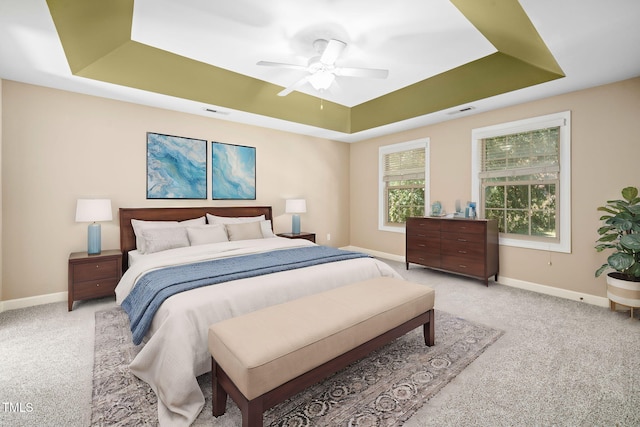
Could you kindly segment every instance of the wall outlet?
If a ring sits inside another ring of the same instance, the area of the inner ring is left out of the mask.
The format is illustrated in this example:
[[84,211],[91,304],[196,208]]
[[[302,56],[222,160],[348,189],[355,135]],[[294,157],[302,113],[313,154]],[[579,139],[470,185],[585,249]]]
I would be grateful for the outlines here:
[[326,238],[327,241],[330,241],[331,239],[331,234],[329,233],[327,233]]

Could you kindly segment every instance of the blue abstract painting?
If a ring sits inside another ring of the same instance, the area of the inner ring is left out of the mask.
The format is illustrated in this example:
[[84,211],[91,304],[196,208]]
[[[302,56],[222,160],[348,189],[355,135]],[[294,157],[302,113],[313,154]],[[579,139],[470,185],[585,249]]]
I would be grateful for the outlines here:
[[202,140],[147,132],[147,199],[207,199],[207,174],[206,170],[207,152],[207,140]]
[[256,200],[256,151],[255,147],[251,147],[212,142],[211,147],[212,199],[217,200]]

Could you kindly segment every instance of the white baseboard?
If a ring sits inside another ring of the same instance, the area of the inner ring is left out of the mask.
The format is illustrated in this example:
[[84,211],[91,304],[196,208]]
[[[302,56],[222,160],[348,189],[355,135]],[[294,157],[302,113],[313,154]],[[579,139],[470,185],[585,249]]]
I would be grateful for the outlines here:
[[[553,296],[571,300],[584,302],[590,304],[603,307],[609,307],[609,301],[607,298],[563,289],[507,277],[499,275],[499,283],[503,285]],[[347,246],[342,249],[363,252],[373,256],[403,263],[405,262],[405,257],[387,253],[372,250],[355,246]]]
[[36,296],[9,300],[4,301],[0,301],[0,313],[4,311],[23,308],[50,303],[68,301],[68,292],[60,292],[56,293]]

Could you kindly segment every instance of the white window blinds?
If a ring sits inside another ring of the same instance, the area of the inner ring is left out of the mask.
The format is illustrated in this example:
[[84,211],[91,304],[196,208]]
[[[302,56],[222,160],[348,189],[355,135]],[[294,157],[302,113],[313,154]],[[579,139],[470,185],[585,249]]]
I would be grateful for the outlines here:
[[482,179],[491,179],[533,175],[551,177],[556,177],[560,170],[560,127],[554,127],[482,139],[482,149],[481,170],[478,176]]
[[408,150],[389,153],[384,156],[383,181],[388,182],[396,181],[421,180],[425,180],[425,148],[417,148]]

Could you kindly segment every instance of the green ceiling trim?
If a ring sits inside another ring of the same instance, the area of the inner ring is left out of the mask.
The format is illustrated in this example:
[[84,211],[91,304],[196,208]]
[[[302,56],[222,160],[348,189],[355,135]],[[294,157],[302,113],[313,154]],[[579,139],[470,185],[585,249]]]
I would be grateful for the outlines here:
[[420,116],[497,95],[558,78],[557,74],[535,67],[519,59],[498,52],[406,87],[386,95],[353,107],[352,114],[351,131],[356,132]]
[[130,40],[132,24],[133,0],[86,1],[70,0],[46,0],[73,75]]
[[507,1],[450,0],[478,30],[500,52],[512,56],[532,65],[547,70],[560,76],[564,76],[563,72],[523,9],[517,0]]
[[320,98],[295,91],[285,97],[278,97],[279,86],[130,40],[134,0],[89,1],[85,0],[46,0],[73,74],[88,78],[213,105],[345,133],[353,133],[412,118],[563,77],[562,71],[517,0],[450,0],[494,46],[498,52],[351,108],[324,100],[320,110]]

